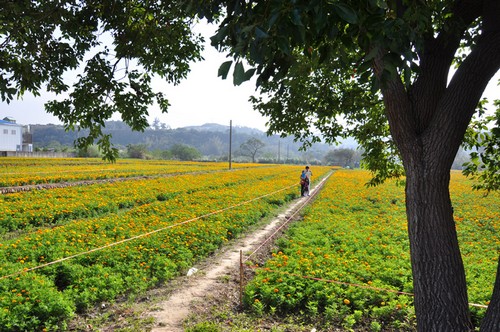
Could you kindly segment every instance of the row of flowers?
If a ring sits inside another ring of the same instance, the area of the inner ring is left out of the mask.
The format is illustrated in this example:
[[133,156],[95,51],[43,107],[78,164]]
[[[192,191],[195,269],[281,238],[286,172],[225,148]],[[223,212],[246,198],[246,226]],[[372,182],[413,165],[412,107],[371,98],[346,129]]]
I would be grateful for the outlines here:
[[[77,218],[97,216],[153,202],[157,200],[164,201],[183,194],[187,191],[192,192],[207,190],[214,188],[233,186],[241,182],[258,181],[270,176],[274,177],[281,176],[274,168],[264,167],[256,171],[256,167],[236,169],[230,172],[226,170],[216,170],[209,172],[197,172],[129,181],[123,181],[99,183],[88,186],[76,186],[46,190],[35,190],[27,192],[20,192],[0,196],[0,211],[3,217],[0,221],[0,234],[16,230],[31,229],[35,227],[60,225]],[[293,170],[285,170],[286,173]]]
[[[304,312],[328,324],[340,324],[347,330],[361,328],[374,331],[387,330],[414,330],[413,289],[405,211],[404,188],[388,183],[375,188],[363,186],[369,179],[368,172],[343,170],[334,173],[302,220],[293,224],[285,235],[277,241],[277,249],[264,265],[255,269],[255,278],[247,285],[244,298],[246,305],[257,313],[268,312]],[[459,173],[453,173],[451,187],[460,243],[466,267],[470,301],[479,304],[487,304],[492,291],[499,245],[498,229],[500,225],[499,217],[498,195],[484,196],[480,193],[471,191],[471,184]],[[475,323],[484,315],[484,308],[472,307]]]
[[[40,330],[64,330],[69,319],[77,312],[81,312],[101,301],[112,301],[118,296],[127,293],[139,293],[145,289],[167,281],[185,271],[196,262],[210,254],[228,241],[246,230],[280,205],[299,196],[298,180],[299,166],[273,166],[268,168],[238,170],[205,174],[176,176],[159,185],[156,178],[146,181],[130,181],[128,195],[140,197],[146,192],[156,198],[126,210],[112,211],[98,217],[75,219],[53,228],[45,227],[22,233],[8,233],[0,244],[0,325],[9,330],[27,331]],[[93,190],[99,186],[85,186],[80,193],[82,202],[97,195]],[[331,170],[327,167],[316,167],[315,178],[320,178]],[[115,196],[101,196],[102,201],[115,200]],[[166,198],[161,200],[156,197],[163,193]],[[56,193],[62,189],[49,190]],[[65,200],[60,191],[60,199]],[[177,194],[169,196],[170,191]]]
[[[166,174],[179,174],[198,171],[210,171],[228,169],[227,163],[215,162],[208,162],[204,163],[194,162],[165,161],[151,160],[121,159],[113,163],[106,162],[101,159],[62,158],[58,159],[54,158],[3,158],[0,167],[0,187],[5,187],[79,181],[96,180],[145,176],[162,176]],[[235,164],[234,168],[258,167],[263,165],[242,163]]]

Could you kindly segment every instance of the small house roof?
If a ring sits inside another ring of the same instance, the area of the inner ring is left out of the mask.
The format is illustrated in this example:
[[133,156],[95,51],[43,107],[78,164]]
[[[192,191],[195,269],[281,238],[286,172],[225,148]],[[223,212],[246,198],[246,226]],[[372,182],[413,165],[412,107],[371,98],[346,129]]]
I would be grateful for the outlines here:
[[2,120],[0,120],[0,125],[7,125],[20,127],[19,126],[23,127],[21,126],[23,125],[18,124],[14,121],[15,122],[11,121],[5,120],[5,118]]
[[15,123],[16,123],[16,121],[13,117],[7,116],[8,117],[4,117],[3,120],[8,122]]

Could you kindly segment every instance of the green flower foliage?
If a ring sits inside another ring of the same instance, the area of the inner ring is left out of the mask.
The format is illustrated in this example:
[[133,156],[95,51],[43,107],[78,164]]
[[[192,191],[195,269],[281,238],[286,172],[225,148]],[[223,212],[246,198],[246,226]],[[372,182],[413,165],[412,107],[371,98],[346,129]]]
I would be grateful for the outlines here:
[[[244,300],[248,309],[259,315],[265,312],[284,314],[302,313],[324,323],[356,330],[370,327],[373,331],[393,330],[404,331],[414,331],[413,284],[407,231],[403,189],[392,181],[374,188],[363,186],[369,176],[368,172],[339,170],[331,177],[302,220],[292,224],[285,235],[276,242],[277,248],[270,259],[262,266],[256,268],[255,278],[246,286]],[[451,193],[467,277],[470,302],[484,306],[489,303],[494,276],[497,253],[494,249],[498,246],[497,195],[485,197],[471,189],[471,182],[457,172],[452,172]],[[471,307],[474,324],[478,327],[486,309],[477,306]]]
[[[103,302],[112,302],[119,296],[138,293],[179,276],[195,264],[247,230],[276,208],[297,197],[300,191],[297,179],[302,166],[275,166],[253,167],[208,173],[194,172],[178,176],[125,181],[120,183],[74,187],[19,193],[21,200],[28,201],[27,197],[36,197],[37,206],[20,206],[10,219],[17,231],[4,234],[0,244],[0,329],[7,326],[7,331],[64,331],[71,317]],[[320,178],[330,171],[330,167],[316,166],[314,178]],[[55,226],[51,225],[54,217],[64,209],[68,215]],[[26,221],[35,216],[40,223],[26,229]],[[117,210],[117,204],[131,202],[127,209]],[[95,216],[80,214],[84,210],[97,212]],[[4,214],[11,210],[10,203],[2,206]],[[158,193],[164,193],[167,199],[157,199]],[[274,195],[255,199],[275,191]]]

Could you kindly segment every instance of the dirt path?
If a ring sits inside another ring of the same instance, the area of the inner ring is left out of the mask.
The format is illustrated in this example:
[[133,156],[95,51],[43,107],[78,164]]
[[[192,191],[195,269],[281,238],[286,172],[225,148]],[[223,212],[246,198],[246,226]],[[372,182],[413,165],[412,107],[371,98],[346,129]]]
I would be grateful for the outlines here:
[[282,224],[290,220],[292,216],[302,209],[317,192],[322,186],[328,177],[326,177],[311,190],[311,196],[298,199],[294,202],[283,212],[262,228],[244,237],[239,239],[232,245],[224,250],[215,257],[212,263],[205,267],[196,267],[200,269],[195,274],[188,278],[181,288],[179,288],[170,295],[169,299],[158,304],[159,310],[151,313],[154,318],[156,323],[151,332],[183,332],[183,321],[187,318],[190,313],[191,306],[197,301],[201,300],[209,294],[216,288],[216,284],[225,276],[229,275],[231,271],[239,270],[240,254],[240,250],[245,254],[252,252],[271,236]]

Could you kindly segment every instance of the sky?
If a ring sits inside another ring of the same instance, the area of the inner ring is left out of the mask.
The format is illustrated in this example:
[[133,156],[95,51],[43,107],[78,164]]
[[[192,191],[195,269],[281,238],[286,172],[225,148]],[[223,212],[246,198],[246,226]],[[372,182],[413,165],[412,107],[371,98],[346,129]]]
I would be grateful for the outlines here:
[[[171,128],[175,128],[212,123],[227,125],[232,121],[233,126],[243,126],[266,131],[266,119],[257,111],[253,110],[252,106],[248,100],[251,95],[255,95],[255,81],[244,82],[239,86],[233,86],[231,73],[225,81],[216,75],[220,64],[228,60],[225,55],[217,52],[209,43],[209,37],[214,34],[215,28],[201,23],[196,28],[208,40],[203,53],[204,61],[192,64],[190,73],[180,84],[176,86],[155,80],[155,87],[164,93],[171,105],[168,113],[162,113],[157,106],[150,106],[148,120],[150,124],[157,118]],[[20,124],[62,124],[57,118],[45,112],[44,107],[45,102],[55,98],[53,94],[42,93],[41,97],[35,97],[27,93],[22,100],[15,100],[10,103],[0,102],[0,120],[7,116],[12,117]],[[497,73],[488,86],[483,96],[487,96],[491,100],[500,98],[500,87],[496,85],[500,79],[500,73]],[[119,116],[114,116],[111,120],[121,120]]]
[[[207,42],[203,53],[204,61],[193,63],[191,67],[191,71],[186,78],[178,85],[169,84],[159,79],[154,80],[155,89],[163,92],[170,104],[168,113],[162,113],[157,106],[151,106],[147,118],[150,124],[157,118],[163,123],[173,128],[214,123],[229,125],[231,120],[233,126],[244,126],[265,131],[267,119],[260,115],[258,111],[253,110],[252,106],[248,100],[251,95],[255,95],[255,81],[244,82],[239,86],[234,86],[232,82],[232,74],[228,75],[228,79],[222,80],[217,74],[220,65],[228,60],[224,54],[220,54],[216,49],[209,45],[209,37],[215,33],[215,28],[200,23],[196,28],[203,34]],[[0,102],[0,120],[7,116],[12,117],[20,124],[61,124],[58,118],[46,113],[44,109],[44,103],[55,98],[55,94],[46,93],[39,97],[35,97],[30,94],[26,93],[22,100],[15,100],[10,103]],[[113,116],[112,120],[121,120],[120,115]]]

